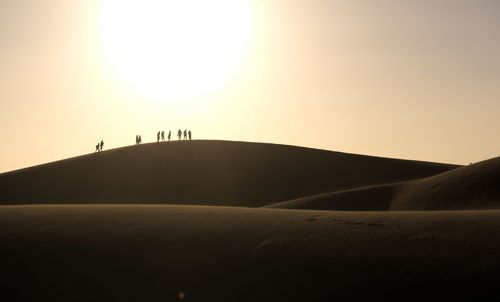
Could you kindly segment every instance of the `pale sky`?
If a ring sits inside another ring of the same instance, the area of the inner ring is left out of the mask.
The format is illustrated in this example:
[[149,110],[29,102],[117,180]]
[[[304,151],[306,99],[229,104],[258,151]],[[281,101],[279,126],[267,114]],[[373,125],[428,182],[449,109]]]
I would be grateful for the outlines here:
[[16,169],[93,152],[95,144],[103,138],[106,149],[133,144],[136,134],[141,134],[144,142],[154,141],[158,130],[192,129],[194,139],[219,139],[278,143],[371,155],[462,164],[500,156],[500,1],[490,0],[207,0],[162,1],[158,0],[0,0],[0,126],[2,130],[2,146],[0,156],[0,172]]

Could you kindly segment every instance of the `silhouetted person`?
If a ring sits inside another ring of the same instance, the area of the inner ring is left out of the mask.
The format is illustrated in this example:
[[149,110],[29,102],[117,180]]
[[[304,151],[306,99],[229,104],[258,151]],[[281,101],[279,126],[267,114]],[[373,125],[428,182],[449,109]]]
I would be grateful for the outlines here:
[[101,140],[100,145],[100,151],[104,150],[103,149],[104,144],[103,140]]
[[181,140],[182,136],[182,132],[179,128],[178,132],[178,136],[179,142]]
[[139,137],[137,134],[135,140],[137,145],[139,142]]
[[95,152],[99,152],[100,145],[101,144],[97,143]]
[[157,142],[159,142],[160,138],[160,131],[158,131],[157,136]]
[[164,136],[165,132],[163,130],[161,133],[161,137],[162,141],[165,141],[165,134]]
[[183,133],[184,135],[184,140],[187,140],[187,129],[183,131],[185,132]]
[[168,137],[168,141],[170,141],[171,137],[171,130],[169,130]]
[[188,132],[189,141],[190,139],[191,141],[192,134],[190,129]]
[[142,137],[143,136],[139,135],[139,144],[143,143],[142,142]]

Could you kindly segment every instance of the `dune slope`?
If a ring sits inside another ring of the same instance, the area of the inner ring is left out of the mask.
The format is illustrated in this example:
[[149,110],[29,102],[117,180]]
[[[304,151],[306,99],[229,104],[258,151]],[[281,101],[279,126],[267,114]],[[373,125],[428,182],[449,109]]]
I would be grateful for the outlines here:
[[265,206],[266,208],[297,209],[322,210],[351,211],[386,211],[390,209],[392,201],[399,190],[401,185],[400,183],[395,183],[357,188],[316,195],[275,203]]
[[280,210],[258,208],[150,205],[31,205],[27,206],[0,206],[0,254],[2,298],[6,301],[177,301],[179,292],[184,292],[188,301],[388,301],[466,298],[477,300],[496,290],[500,271],[500,232],[499,211],[403,212],[347,212]]
[[390,207],[393,210],[426,210],[469,209],[500,208],[500,156],[489,160],[466,166],[434,176],[408,182],[403,185],[395,196]]
[[462,167],[433,176],[399,183],[373,186],[312,196],[273,204],[267,206],[273,208],[304,209],[331,210],[447,210],[500,208],[500,157]]
[[457,167],[452,165],[366,156],[290,146],[258,143],[219,141],[190,141],[181,142],[156,143],[133,146],[78,157],[7,173],[0,174],[0,204],[51,203],[161,203],[245,206],[252,207],[263,206],[273,203],[318,194],[364,186],[414,179],[441,173]]

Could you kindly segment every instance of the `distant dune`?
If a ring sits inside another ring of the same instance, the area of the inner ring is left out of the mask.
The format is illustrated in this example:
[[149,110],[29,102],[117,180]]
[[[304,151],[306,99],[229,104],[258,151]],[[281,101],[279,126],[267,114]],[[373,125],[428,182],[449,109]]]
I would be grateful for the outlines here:
[[497,291],[500,274],[500,231],[499,211],[340,212],[226,207],[151,205],[32,205],[28,206],[0,206],[0,254],[2,301],[179,301],[178,294],[183,291],[187,301],[419,301],[440,300],[444,301],[483,300]]
[[131,203],[222,205],[256,207],[268,205],[274,203],[318,194],[366,186],[411,180],[438,174],[459,167],[454,165],[366,156],[284,145],[223,141],[179,141],[130,146],[78,157],[6,173],[0,174],[0,204],[69,204],[90,203],[94,204]]
[[493,159],[462,167],[430,177],[399,183],[366,187],[317,195],[273,204],[268,206],[272,208],[305,209],[330,210],[355,210],[359,211],[382,210],[444,210],[477,209],[500,208],[500,156]]

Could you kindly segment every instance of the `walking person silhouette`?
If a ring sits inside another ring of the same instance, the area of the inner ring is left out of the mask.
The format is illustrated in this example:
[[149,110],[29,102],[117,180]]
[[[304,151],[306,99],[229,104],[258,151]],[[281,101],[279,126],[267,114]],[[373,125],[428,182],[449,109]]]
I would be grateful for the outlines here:
[[100,145],[98,142],[96,146],[95,149],[96,147],[95,152],[99,152]]
[[104,144],[103,140],[101,140],[100,145],[100,151],[104,150],[103,149]]
[[161,133],[161,140],[164,141],[165,141],[165,133],[163,130]]
[[183,133],[184,135],[184,140],[187,140],[187,129],[183,131],[185,132]]
[[159,142],[160,138],[160,131],[158,131],[157,134],[157,142]]
[[169,130],[168,137],[168,141],[170,141],[171,137],[171,130]]
[[191,141],[192,134],[190,129],[188,132],[189,141],[190,139]]
[[182,136],[182,132],[179,128],[178,132],[178,136],[179,142],[181,140]]

